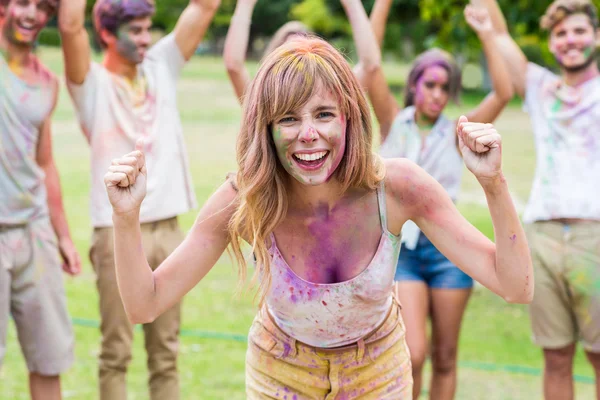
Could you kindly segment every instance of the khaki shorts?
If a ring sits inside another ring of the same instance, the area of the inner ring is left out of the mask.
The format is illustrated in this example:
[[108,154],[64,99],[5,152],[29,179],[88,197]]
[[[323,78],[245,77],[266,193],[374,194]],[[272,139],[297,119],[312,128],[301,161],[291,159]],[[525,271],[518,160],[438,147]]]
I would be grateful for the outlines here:
[[534,342],[543,348],[556,349],[564,347],[580,340],[585,349],[590,352],[600,352],[600,222],[583,222],[569,225],[553,221],[544,221],[527,225],[527,234],[533,261],[535,281],[535,291],[534,298],[530,306],[530,312]]
[[413,382],[410,355],[405,339],[405,327],[401,317],[399,305],[395,301],[387,318],[373,333],[353,344],[339,348],[329,349],[317,348],[297,341],[282,331],[276,324],[264,306],[255,319],[249,333],[246,361],[246,398],[251,400],[272,399],[285,399],[292,400],[312,399],[331,400],[335,399],[390,400],[411,400]]
[[62,263],[59,254],[56,236],[48,219],[44,219],[22,226],[0,226],[0,366],[6,350],[6,336],[10,314],[15,321],[19,340],[29,371],[48,376],[59,375],[71,366],[74,356],[74,338],[71,324],[67,309],[63,280]]

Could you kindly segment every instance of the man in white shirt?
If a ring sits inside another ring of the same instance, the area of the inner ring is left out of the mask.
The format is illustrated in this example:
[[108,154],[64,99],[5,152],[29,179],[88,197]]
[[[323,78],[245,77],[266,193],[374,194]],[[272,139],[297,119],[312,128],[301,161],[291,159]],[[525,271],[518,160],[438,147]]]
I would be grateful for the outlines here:
[[[177,107],[177,81],[184,65],[191,58],[209,26],[221,0],[191,0],[181,16],[173,32],[151,47],[150,30],[155,9],[153,0],[97,0],[94,9],[94,25],[97,37],[105,51],[103,62],[99,64],[91,61],[89,38],[84,26],[86,0],[69,0],[62,3],[59,13],[59,21],[64,53],[67,82],[83,131],[91,147],[91,215],[94,228],[90,257],[96,273],[100,304],[102,342],[99,365],[100,399],[105,400],[126,400],[126,370],[130,360],[133,329],[126,316],[117,288],[113,252],[112,213],[102,178],[112,160],[134,149],[137,139],[143,138],[149,169],[153,171],[153,177],[148,183],[148,195],[141,209],[142,233],[149,263],[154,269],[178,246],[183,237],[176,217],[196,207],[196,201],[191,181],[181,122]],[[179,389],[176,363],[181,305],[177,305],[154,322],[144,326],[145,341],[148,358],[150,394],[152,400],[179,399]]]
[[32,399],[61,399],[60,375],[72,365],[74,357],[74,337],[67,309],[62,270],[73,276],[80,271],[80,259],[71,239],[62,200],[59,176],[52,153],[51,119],[57,103],[59,86],[57,77],[43,65],[33,52],[34,45],[40,32],[57,12],[58,0],[0,0],[0,367],[6,351],[6,334],[11,314],[18,332],[18,338],[29,373],[29,386]]
[[600,75],[596,60],[600,33],[596,8],[590,0],[557,0],[550,4],[541,20],[541,27],[549,32],[549,46],[560,68],[560,76],[534,63],[528,63],[526,57],[509,35],[505,21],[495,0],[477,0],[488,8],[494,22],[498,45],[512,74],[515,90],[524,100],[524,107],[531,117],[537,152],[537,164],[531,195],[523,218],[528,227],[528,234],[535,270],[535,294],[530,310],[534,342],[544,349],[544,394],[546,399],[570,400],[574,398],[572,372],[573,358],[577,341],[581,342],[595,371],[598,396],[600,400],[600,278],[600,129]]

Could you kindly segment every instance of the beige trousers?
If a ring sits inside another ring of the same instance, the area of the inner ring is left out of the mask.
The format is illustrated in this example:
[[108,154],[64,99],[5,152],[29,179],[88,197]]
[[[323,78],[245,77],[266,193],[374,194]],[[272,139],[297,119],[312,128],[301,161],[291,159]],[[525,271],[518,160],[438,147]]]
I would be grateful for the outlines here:
[[[126,316],[117,285],[114,257],[113,228],[95,228],[93,235],[90,258],[97,276],[97,288],[99,293],[102,341],[99,359],[100,400],[126,400],[126,371],[131,358],[133,327]],[[180,323],[180,304],[177,304],[150,324],[143,325],[149,375],[150,399],[155,400],[179,400],[179,385],[177,368],[178,338]],[[183,235],[176,218],[172,218],[141,225],[143,247],[151,268],[156,269],[183,240]]]

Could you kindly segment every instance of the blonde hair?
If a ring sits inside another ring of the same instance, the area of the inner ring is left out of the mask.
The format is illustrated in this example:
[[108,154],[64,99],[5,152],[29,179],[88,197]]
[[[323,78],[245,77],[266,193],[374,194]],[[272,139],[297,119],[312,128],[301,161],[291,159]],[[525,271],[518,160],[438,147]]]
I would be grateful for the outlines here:
[[346,143],[345,154],[332,177],[341,183],[342,192],[354,187],[374,190],[385,174],[382,160],[371,151],[372,133],[370,109],[359,84],[349,65],[342,55],[324,40],[312,37],[296,38],[280,47],[266,57],[250,87],[244,103],[241,129],[237,141],[237,157],[238,169],[236,185],[239,191],[239,205],[229,224],[231,247],[239,267],[240,282],[245,282],[246,264],[240,245],[242,237],[250,243],[256,260],[256,267],[252,282],[260,282],[260,304],[264,301],[271,284],[270,257],[267,246],[270,235],[286,216],[288,205],[288,181],[292,179],[278,159],[272,135],[273,123],[286,114],[301,107],[308,102],[319,87],[326,89],[338,99],[340,110],[347,119]]
[[307,26],[302,23],[298,21],[289,21],[280,27],[275,33],[271,39],[264,52],[264,56],[271,54],[274,50],[284,44],[290,36],[298,34],[306,37],[311,33]]
[[597,10],[594,4],[589,0],[556,0],[550,4],[541,20],[540,25],[542,29],[551,31],[555,26],[569,16],[578,13],[582,13],[588,16],[594,29],[598,28],[598,21]]

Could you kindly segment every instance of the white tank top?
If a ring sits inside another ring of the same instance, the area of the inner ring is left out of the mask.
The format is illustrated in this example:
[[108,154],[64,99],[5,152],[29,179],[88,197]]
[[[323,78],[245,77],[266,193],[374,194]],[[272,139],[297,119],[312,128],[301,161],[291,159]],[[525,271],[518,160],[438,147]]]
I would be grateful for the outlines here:
[[35,84],[27,83],[11,71],[4,58],[0,55],[0,224],[24,224],[31,220],[48,216],[47,197],[45,183],[45,175],[36,160],[40,129],[41,125],[51,112],[55,96],[55,88],[54,77],[35,58],[34,62],[38,64],[39,78]]
[[272,245],[269,251],[272,257],[271,266],[272,282],[271,289],[266,298],[266,304],[269,312],[282,331],[299,341],[315,347],[330,348],[353,344],[374,330],[383,323],[392,305],[392,297],[395,271],[400,249],[400,237],[388,232],[387,225],[384,182],[382,182],[377,192],[382,233],[378,248],[369,265],[357,276],[347,281],[331,284],[322,284],[309,282],[296,275],[283,258],[276,244],[274,235],[271,235]]

